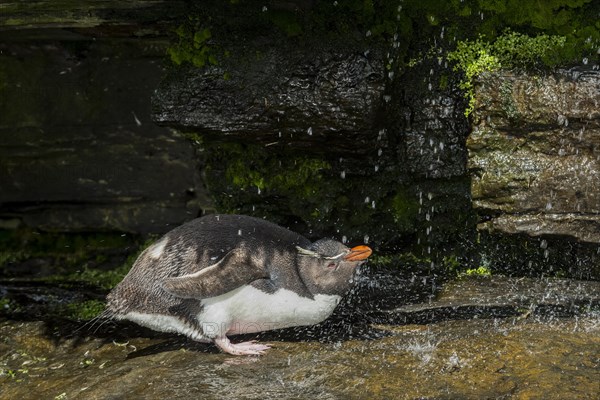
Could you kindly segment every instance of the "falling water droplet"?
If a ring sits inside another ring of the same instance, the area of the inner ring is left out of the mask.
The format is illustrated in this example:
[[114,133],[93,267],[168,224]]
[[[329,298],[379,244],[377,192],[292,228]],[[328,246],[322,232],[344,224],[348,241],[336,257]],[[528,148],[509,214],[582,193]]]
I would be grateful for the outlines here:
[[308,135],[312,136],[313,130],[312,132],[312,127],[309,127],[307,130]]
[[241,236],[242,236],[242,230],[240,230],[242,229],[238,230],[238,235]]
[[381,157],[383,151],[380,147],[380,149],[378,149],[378,156]]
[[546,206],[545,207],[546,210],[550,210],[554,207],[553,206],[551,202],[547,202]]
[[345,243],[343,244],[347,243],[347,237],[344,235],[342,238],[342,243]]
[[376,205],[374,199],[371,203],[371,206],[374,210],[376,207]]
[[344,169],[342,172],[341,170],[340,177],[343,179],[345,179],[346,175],[346,173]]
[[261,193],[261,191],[260,187],[257,187],[257,194],[260,195]]
[[374,170],[376,172],[378,172],[379,168],[379,166],[377,165],[375,165]]
[[370,202],[370,198],[367,196],[364,201],[365,203],[369,203]]
[[548,247],[548,244],[546,240],[544,238],[540,243],[540,248],[545,249]]
[[369,240],[369,235],[365,235],[363,239],[365,244],[368,244]]

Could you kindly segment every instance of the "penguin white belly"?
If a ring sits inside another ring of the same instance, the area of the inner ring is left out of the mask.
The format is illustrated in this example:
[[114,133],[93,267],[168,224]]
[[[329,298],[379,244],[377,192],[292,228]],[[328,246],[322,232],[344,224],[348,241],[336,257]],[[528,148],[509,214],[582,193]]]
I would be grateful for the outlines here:
[[135,312],[130,312],[124,315],[114,315],[115,318],[121,320],[128,320],[137,324],[160,332],[164,332],[168,333],[172,332],[185,335],[197,341],[206,342],[211,342],[210,338],[206,337],[200,332],[193,327],[185,323],[179,317],[158,314],[154,314]]
[[316,324],[326,319],[334,311],[342,296],[318,294],[312,299],[300,296],[291,290],[280,289],[274,293],[266,293],[250,285],[246,285],[222,295],[202,300],[203,310],[197,317],[206,336],[213,337],[228,334],[244,334],[295,326]]

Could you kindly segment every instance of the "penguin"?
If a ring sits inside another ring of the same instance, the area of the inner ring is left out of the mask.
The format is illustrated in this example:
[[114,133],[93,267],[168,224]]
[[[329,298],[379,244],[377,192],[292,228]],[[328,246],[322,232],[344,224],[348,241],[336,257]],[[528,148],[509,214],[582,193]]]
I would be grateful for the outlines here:
[[227,336],[321,323],[329,317],[344,295],[351,289],[356,271],[373,252],[366,244],[350,248],[340,242],[327,238],[312,242],[301,235],[262,219],[242,215],[212,214],[193,220],[170,231],[142,252],[127,275],[107,296],[107,313],[117,320],[128,320],[157,331],[182,334],[196,341],[213,343],[224,352],[234,355],[263,355],[271,346],[252,341],[233,344]]

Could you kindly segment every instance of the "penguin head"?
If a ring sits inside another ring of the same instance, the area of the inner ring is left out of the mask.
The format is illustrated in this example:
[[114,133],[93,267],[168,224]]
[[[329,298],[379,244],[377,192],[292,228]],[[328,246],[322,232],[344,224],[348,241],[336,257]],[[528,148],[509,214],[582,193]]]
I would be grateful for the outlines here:
[[297,256],[299,271],[304,281],[313,294],[332,294],[343,295],[351,288],[357,268],[365,262],[372,252],[368,246],[362,245],[350,248],[335,240],[331,239],[320,239],[306,248],[296,247],[298,252]]

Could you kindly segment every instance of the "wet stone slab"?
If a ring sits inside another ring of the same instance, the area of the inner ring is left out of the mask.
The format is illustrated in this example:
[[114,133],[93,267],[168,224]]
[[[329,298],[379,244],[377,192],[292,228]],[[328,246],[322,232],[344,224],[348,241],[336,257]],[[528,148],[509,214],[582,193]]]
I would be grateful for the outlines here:
[[589,399],[599,392],[600,376],[600,282],[551,279],[508,278],[497,276],[463,279],[447,283],[432,301],[399,306],[383,302],[346,302],[334,316],[320,326],[267,332],[255,336],[233,337],[234,341],[254,339],[273,344],[273,348],[263,357],[236,357],[220,353],[213,345],[195,343],[180,336],[160,334],[131,325],[104,321],[89,325],[53,319],[25,321],[6,318],[0,320],[0,399],[120,399],[125,398],[280,399],[469,399],[498,398]]
[[150,398],[256,399],[273,398],[298,399],[420,398],[453,399],[508,398],[587,399],[597,392],[600,375],[600,315],[592,315],[576,318],[551,320],[535,318],[474,319],[463,321],[448,321],[426,325],[380,326],[372,328],[384,333],[380,338],[371,340],[323,341],[316,340],[307,342],[271,337],[274,348],[262,357],[235,357],[219,353],[211,345],[201,345],[180,338],[164,336],[148,337],[144,334],[125,336],[122,331],[113,333],[114,341],[109,337],[78,336],[70,338],[55,335],[46,323],[5,321],[0,324],[0,399],[93,399]]
[[553,278],[539,279],[516,277],[493,276],[495,277],[472,277],[448,283],[435,298],[426,303],[410,304],[395,308],[370,313],[377,319],[390,323],[424,323],[448,319],[467,318],[519,316],[521,318],[531,315],[546,317],[573,317],[581,314],[600,310],[600,282]]

